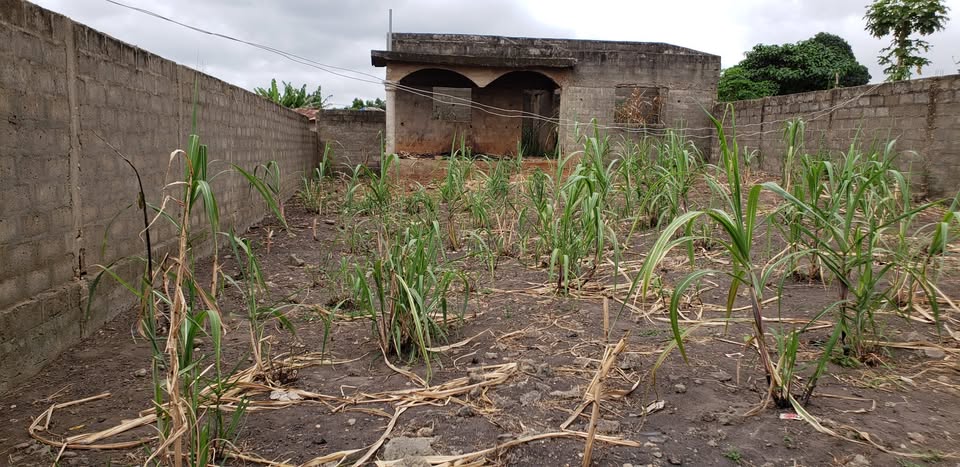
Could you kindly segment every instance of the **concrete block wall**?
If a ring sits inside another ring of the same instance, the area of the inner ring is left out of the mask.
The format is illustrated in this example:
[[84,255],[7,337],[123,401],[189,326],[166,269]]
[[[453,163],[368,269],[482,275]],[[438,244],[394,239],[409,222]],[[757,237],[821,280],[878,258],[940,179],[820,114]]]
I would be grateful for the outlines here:
[[[316,119],[316,125],[322,151],[325,146],[329,145],[334,168],[338,170],[349,170],[359,164],[367,165],[371,167],[379,165],[381,143],[385,133],[385,112],[380,111],[338,110],[325,110],[318,113]],[[424,111],[429,113],[429,108]]]
[[[600,126],[615,127],[607,132],[616,137],[634,138],[646,134],[655,135],[662,134],[665,128],[685,128],[699,149],[707,156],[711,150],[712,135],[709,118],[704,109],[710,109],[715,101],[720,65],[719,56],[697,53],[674,53],[646,54],[606,52],[602,54],[583,54],[570,80],[562,90],[560,106],[560,118],[566,122],[588,123],[594,118]],[[662,90],[662,124],[645,131],[641,129],[622,130],[614,128],[628,126],[615,123],[616,86],[625,84],[658,87]],[[579,149],[574,143],[576,135],[571,126],[561,130],[561,137],[567,148]]]
[[[295,192],[302,172],[317,164],[317,140],[308,119],[238,88],[125,43],[22,0],[0,0],[0,104],[0,211],[0,340],[0,393],[9,390],[41,368],[46,362],[133,304],[132,296],[112,281],[104,281],[88,315],[86,311],[87,284],[100,267],[132,255],[144,255],[142,214],[136,209],[137,185],[133,171],[107,144],[115,146],[140,170],[148,203],[161,206],[165,195],[177,195],[179,190],[162,188],[182,175],[182,161],[171,162],[171,152],[186,145],[196,108],[201,141],[209,146],[211,175],[236,164],[249,170],[272,159],[280,163],[285,197]],[[223,174],[214,181],[223,226],[244,230],[267,214],[266,207],[238,174]],[[150,230],[158,254],[174,245],[173,228],[161,220]],[[136,278],[142,268],[134,261],[119,261],[116,268],[127,281]]]
[[[762,156],[762,169],[776,173],[782,169],[785,146],[783,135],[784,121],[801,116],[806,122],[805,147],[807,151],[846,151],[856,137],[865,149],[896,138],[900,169],[909,171],[917,191],[924,192],[931,197],[953,197],[960,188],[960,81],[960,75],[947,76],[771,97],[731,103],[736,122],[737,141],[741,149],[758,150]],[[728,105],[718,104],[713,108],[716,116],[728,112],[725,129],[729,137],[732,129]]]

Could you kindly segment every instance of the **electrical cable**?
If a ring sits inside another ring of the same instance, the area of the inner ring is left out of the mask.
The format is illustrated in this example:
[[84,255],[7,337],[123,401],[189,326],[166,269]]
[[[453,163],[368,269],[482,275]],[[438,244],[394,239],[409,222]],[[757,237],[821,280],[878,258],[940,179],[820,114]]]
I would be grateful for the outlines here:
[[[202,34],[214,36],[272,53],[299,64],[317,69],[342,78],[374,84],[378,84],[444,104],[462,106],[502,118],[519,118],[540,121],[561,127],[576,127],[589,123],[573,119],[555,118],[520,110],[503,108],[477,102],[459,96],[427,91],[392,81],[384,80],[373,74],[348,68],[323,63],[280,49],[187,24],[146,9],[126,4],[116,0],[103,0],[109,3],[183,27]],[[829,108],[779,120],[740,124],[737,129],[768,125],[778,125],[799,118],[809,117],[805,121],[814,121],[857,100],[883,84],[879,83],[849,99]],[[599,124],[595,124],[598,129],[612,130],[656,136],[662,136],[671,129]],[[714,127],[703,128],[681,128],[687,138],[714,139],[714,135],[701,135],[689,133],[712,132]],[[779,128],[752,132],[738,132],[739,137],[749,137],[783,131]],[[373,78],[368,79],[350,75],[346,73]],[[700,105],[697,101],[689,98],[692,103]]]

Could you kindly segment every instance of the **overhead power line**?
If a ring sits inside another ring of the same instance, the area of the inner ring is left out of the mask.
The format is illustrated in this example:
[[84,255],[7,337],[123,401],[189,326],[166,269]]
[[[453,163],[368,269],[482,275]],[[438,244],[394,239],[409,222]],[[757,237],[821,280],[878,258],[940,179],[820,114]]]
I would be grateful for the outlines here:
[[[502,118],[520,118],[544,122],[569,128],[590,123],[572,119],[556,118],[519,110],[503,108],[477,102],[463,97],[423,90],[393,81],[384,80],[377,76],[366,72],[324,63],[270,46],[220,33],[182,22],[149,10],[131,5],[115,0],[103,0],[109,3],[203,34],[217,37],[275,54],[293,62],[322,71],[345,79],[374,84],[380,84],[393,89],[426,98],[443,104],[462,106]],[[808,121],[816,120],[855,101],[882,85],[877,84],[855,96],[829,108],[804,114],[794,118],[804,118]],[[778,126],[793,119],[792,117],[778,120],[737,125],[737,130],[766,125],[777,125],[777,128],[750,132],[738,131],[738,136],[748,137],[783,131]],[[670,129],[597,124],[598,129],[615,130],[656,136],[665,134]],[[683,128],[682,131],[695,133],[713,131],[715,127]],[[712,135],[689,134],[685,135],[690,138],[713,139]],[[695,104],[700,105],[700,103],[688,98]]]

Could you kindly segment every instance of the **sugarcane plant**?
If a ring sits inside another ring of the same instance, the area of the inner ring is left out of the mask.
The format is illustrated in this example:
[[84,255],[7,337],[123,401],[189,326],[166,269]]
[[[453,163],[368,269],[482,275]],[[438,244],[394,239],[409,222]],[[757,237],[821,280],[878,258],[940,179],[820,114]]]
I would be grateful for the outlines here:
[[250,241],[240,237],[232,231],[223,234],[228,240],[239,270],[239,280],[226,273],[223,277],[238,292],[246,309],[251,350],[256,372],[264,375],[268,381],[276,379],[274,375],[270,374],[269,356],[269,349],[265,334],[267,321],[275,320],[286,330],[293,332],[294,328],[283,311],[292,305],[266,304],[266,300],[268,291],[259,260]]
[[670,129],[656,146],[657,156],[653,169],[654,171],[653,182],[646,187],[648,211],[659,213],[656,224],[658,226],[665,225],[681,214],[688,211],[690,192],[699,176],[703,165],[702,156],[697,148],[678,131]]
[[[181,197],[171,198],[180,209],[178,216],[158,208],[157,218],[167,219],[176,227],[178,243],[174,254],[166,258],[158,270],[152,272],[152,253],[148,251],[148,263],[139,288],[130,287],[108,266],[101,270],[118,280],[137,295],[144,310],[140,330],[151,343],[154,402],[160,443],[152,452],[150,459],[160,458],[179,467],[185,461],[192,466],[205,465],[216,457],[219,444],[234,433],[242,413],[242,407],[227,424],[220,408],[219,398],[230,385],[229,376],[221,370],[221,355],[223,327],[216,297],[217,281],[208,289],[202,286],[195,274],[194,257],[191,241],[191,214],[198,202],[203,204],[206,221],[214,232],[219,227],[219,209],[207,177],[208,169],[207,149],[196,135],[191,135],[186,150],[178,150],[171,154],[171,162],[183,158],[184,174],[181,182],[169,186],[183,186]],[[210,377],[202,369],[201,363],[211,356],[195,352],[196,340],[207,335],[212,340],[214,376]],[[165,340],[158,324],[165,321],[167,334]],[[99,274],[89,290],[92,297],[100,278]]]
[[331,147],[328,142],[324,147],[320,163],[314,169],[310,176],[302,175],[302,187],[297,193],[297,197],[307,210],[322,215],[327,203],[327,181],[331,174]]
[[[425,363],[428,377],[431,372],[431,347],[446,338],[447,330],[462,317],[469,295],[469,287],[464,275],[445,261],[441,231],[438,221],[426,222],[413,222],[400,232],[392,235],[386,228],[379,232],[377,252],[364,263],[356,265],[352,280],[352,292],[354,301],[366,316],[370,318],[373,332],[385,357],[392,355],[409,360],[421,360]],[[464,300],[460,306],[451,306],[448,296],[455,282],[460,284]]]
[[472,163],[470,151],[466,144],[466,139],[463,135],[457,148],[455,139],[451,147],[451,152],[447,162],[446,174],[443,182],[440,187],[440,199],[446,207],[446,227],[448,244],[452,250],[459,250],[461,246],[459,223],[458,215],[465,209],[467,192],[466,185],[472,174]]
[[398,163],[398,155],[386,153],[381,144],[381,150],[379,167],[379,171],[374,171],[364,166],[361,171],[369,178],[369,182],[364,188],[364,197],[358,209],[358,211],[381,216],[387,215],[394,202],[394,183],[391,179],[390,174],[391,169]]
[[[650,139],[642,138],[638,140],[623,138],[617,146],[616,154],[618,161],[616,168],[616,177],[618,181],[615,185],[622,203],[618,218],[623,219],[634,218],[634,225],[641,223],[639,219],[643,217],[649,218],[648,213],[641,212],[645,206],[642,202],[645,191],[642,187],[646,184],[651,172],[652,162],[649,154],[651,146]],[[645,219],[643,224],[650,224]]]
[[[895,167],[894,141],[864,153],[855,140],[838,164],[825,160],[805,165],[802,178],[824,177],[816,196],[798,197],[773,182],[764,184],[769,190],[781,196],[800,217],[792,221],[791,228],[796,230],[815,261],[831,272],[828,279],[836,282],[838,296],[837,327],[844,358],[861,363],[877,362],[875,338],[879,337],[874,316],[876,310],[896,304],[897,282],[891,278],[899,271],[909,276],[915,288],[920,288],[929,298],[934,296],[932,278],[920,273],[905,245],[918,214],[938,204],[933,202],[912,207],[910,188],[907,177]],[[935,317],[939,311],[935,300],[929,300]],[[942,246],[939,240],[931,240],[930,245]]]
[[690,192],[701,177],[705,166],[702,155],[695,145],[680,131],[670,129],[661,139],[644,138],[640,143],[626,143],[622,145],[618,174],[625,207],[633,219],[627,239],[639,228],[662,227],[690,208]]
[[[219,459],[238,431],[246,406],[245,400],[224,402],[223,398],[236,384],[233,370],[222,369],[222,337],[225,331],[217,298],[222,288],[222,269],[219,265],[216,241],[220,227],[219,207],[211,183],[207,148],[196,134],[196,111],[195,107],[194,134],[190,135],[186,149],[173,151],[169,165],[179,162],[183,165],[182,178],[164,187],[164,201],[158,206],[148,203],[141,184],[137,199],[144,218],[144,238],[146,253],[144,257],[122,258],[100,268],[89,288],[88,310],[104,277],[111,277],[137,297],[141,311],[138,328],[150,345],[154,411],[156,415],[159,443],[151,449],[147,464],[158,460],[175,465],[205,466]],[[194,227],[202,227],[204,222],[212,235],[206,238],[213,244],[212,279],[210,285],[203,285],[196,273],[196,242],[204,238],[193,233]],[[176,233],[177,242],[173,251],[160,262],[155,261],[150,231],[156,222],[169,222]],[[130,284],[115,269],[125,260],[142,262],[143,267],[138,283]],[[259,181],[254,186],[264,197],[275,215],[281,216],[279,206],[262,180],[244,171],[245,178]],[[211,340],[210,353],[199,351],[198,342],[205,337]],[[136,167],[117,150],[133,169],[139,179]],[[199,218],[192,214],[199,209],[205,214]],[[166,192],[182,188],[178,196]],[[151,209],[154,213],[152,221],[148,213]]]
[[707,269],[696,270],[679,281],[673,291],[669,306],[670,324],[676,347],[685,360],[684,334],[679,327],[681,298],[688,289],[706,276],[725,274],[730,280],[726,303],[727,314],[731,313],[740,290],[744,288],[749,301],[752,329],[751,342],[756,350],[767,377],[768,386],[762,407],[772,400],[778,407],[789,407],[793,400],[791,390],[793,382],[790,378],[791,361],[774,358],[774,353],[768,348],[767,333],[764,328],[764,314],[763,296],[766,284],[782,262],[787,261],[790,255],[785,255],[773,262],[761,263],[755,259],[754,244],[758,223],[762,221],[758,211],[762,186],[754,185],[744,194],[741,182],[741,164],[735,136],[728,141],[722,120],[709,116],[718,131],[720,154],[720,165],[727,182],[725,186],[718,179],[710,179],[710,184],[716,195],[725,200],[725,207],[688,211],[676,217],[661,233],[649,252],[631,287],[630,296],[640,287],[640,297],[646,297],[648,289],[654,281],[657,268],[674,248],[691,245],[698,238],[690,232],[690,225],[699,218],[707,218],[718,225],[725,238],[719,242],[730,258],[730,270],[725,272]]
[[[532,229],[537,239],[536,252],[547,252],[550,278],[556,285],[556,292],[564,294],[582,285],[591,278],[608,248],[612,249],[615,260],[619,260],[619,245],[611,220],[615,215],[610,208],[608,201],[614,191],[615,161],[606,162],[610,151],[608,137],[602,137],[594,123],[594,134],[589,136],[578,135],[584,150],[564,155],[559,149],[553,176],[538,170],[528,180],[524,188],[525,194],[531,205],[520,210],[518,225]],[[580,158],[578,162],[570,168],[574,160]]]

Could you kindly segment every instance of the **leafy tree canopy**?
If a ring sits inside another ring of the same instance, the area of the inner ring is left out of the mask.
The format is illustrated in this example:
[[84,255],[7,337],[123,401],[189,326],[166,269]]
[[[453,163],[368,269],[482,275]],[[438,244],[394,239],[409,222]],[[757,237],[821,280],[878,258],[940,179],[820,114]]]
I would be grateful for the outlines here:
[[305,85],[298,88],[287,82],[283,81],[283,92],[281,93],[276,80],[272,78],[270,88],[264,88],[258,87],[254,89],[256,94],[282,106],[293,109],[296,108],[311,108],[324,109],[331,95],[324,97],[321,90],[321,86],[318,86],[314,92],[308,93]]
[[865,17],[867,21],[866,30],[875,37],[892,36],[890,45],[880,51],[879,64],[886,65],[884,72],[890,81],[909,79],[912,75],[912,70],[916,69],[917,74],[921,74],[922,68],[931,62],[919,54],[929,50],[931,44],[913,35],[926,36],[943,29],[948,19],[947,14],[949,10],[942,0],[877,0],[868,6]]
[[374,100],[367,100],[365,101],[359,98],[354,98],[351,105],[348,109],[359,110],[365,108],[376,108],[386,110],[386,103],[382,98],[377,98]]
[[822,32],[807,40],[780,45],[757,44],[737,66],[724,71],[719,84],[719,100],[726,101],[796,93],[827,89],[837,86],[855,86],[869,83],[870,75],[866,67],[857,61],[849,44],[839,36]]
[[737,65],[729,68],[723,71],[719,82],[718,91],[719,99],[726,102],[733,101],[755,99],[777,94],[778,88],[776,83],[769,81],[755,81],[750,78],[747,73],[741,66]]

